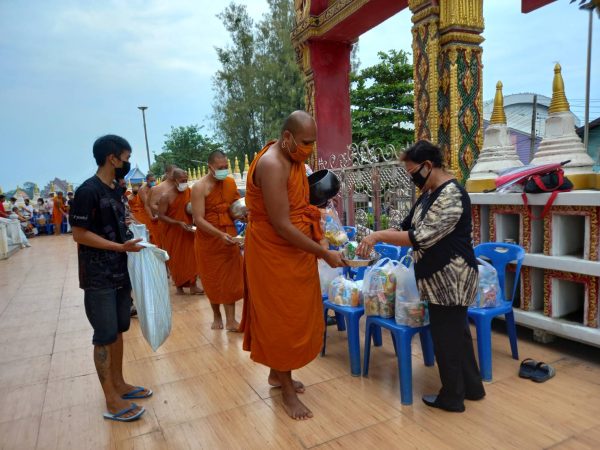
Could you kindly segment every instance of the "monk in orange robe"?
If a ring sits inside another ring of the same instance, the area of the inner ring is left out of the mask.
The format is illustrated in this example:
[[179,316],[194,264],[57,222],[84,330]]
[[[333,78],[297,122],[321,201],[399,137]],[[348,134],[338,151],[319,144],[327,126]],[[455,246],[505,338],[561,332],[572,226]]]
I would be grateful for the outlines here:
[[332,267],[342,267],[341,254],[324,248],[319,244],[322,235],[319,209],[309,204],[309,189],[304,164],[312,152],[316,138],[316,125],[312,117],[304,111],[296,111],[285,120],[279,140],[267,144],[252,162],[247,178],[246,201],[249,213],[245,242],[245,285],[244,308],[241,328],[244,333],[243,349],[249,351],[252,359],[271,368],[268,380],[269,385],[282,388],[283,406],[290,417],[300,421],[314,415],[299,399],[297,393],[305,392],[303,384],[292,379],[291,371],[303,367],[314,359],[322,348],[324,327],[323,310],[316,257],[322,258]]
[[192,226],[192,217],[186,211],[186,205],[190,202],[191,192],[188,183],[187,173],[180,169],[175,169],[173,175],[176,188],[162,194],[158,207],[158,215],[160,222],[163,248],[170,255],[167,263],[171,277],[177,289],[178,294],[184,294],[184,287],[190,287],[190,294],[204,294],[197,286],[196,281],[198,277],[196,261],[194,250],[194,230]]
[[149,204],[151,188],[156,185],[156,180],[153,174],[149,173],[145,177],[145,182],[139,189],[138,193],[141,203],[144,206],[145,214],[142,212],[140,216],[148,230],[151,243],[158,245],[154,235],[157,233],[158,221],[158,217],[153,214]]
[[226,320],[225,328],[229,331],[238,331],[239,325],[235,318],[235,302],[242,298],[244,289],[243,278],[243,258],[239,247],[232,238],[237,235],[236,228],[229,214],[229,208],[240,196],[234,179],[228,176],[228,161],[224,153],[218,150],[211,153],[208,158],[209,174],[192,186],[192,207],[194,222],[197,227],[195,248],[198,270],[204,289],[212,307],[214,318],[212,329],[224,329],[220,308],[220,304],[224,305]]
[[66,210],[64,198],[62,192],[57,192],[53,199],[53,203],[52,222],[54,225],[54,235],[61,235],[61,227],[63,222],[64,216]]
[[148,213],[149,209],[145,204],[141,194],[143,186],[137,185],[132,185],[132,194],[128,198],[128,205],[134,220],[139,223],[145,225],[148,232],[150,242],[152,242],[152,232],[154,228],[150,226],[153,225],[152,219]]
[[148,191],[146,202],[149,206],[150,212],[152,218],[153,226],[152,234],[154,239],[154,244],[161,248],[164,248],[162,244],[162,233],[163,229],[158,220],[158,205],[163,194],[168,191],[175,189],[175,183],[173,177],[173,172],[178,168],[174,165],[167,165],[165,169],[165,179],[160,184],[152,186]]

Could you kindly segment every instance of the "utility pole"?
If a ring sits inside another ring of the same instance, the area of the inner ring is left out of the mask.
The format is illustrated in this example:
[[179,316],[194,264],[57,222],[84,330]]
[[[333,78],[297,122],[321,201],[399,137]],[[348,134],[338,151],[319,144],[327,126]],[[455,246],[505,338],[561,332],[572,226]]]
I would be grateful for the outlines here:
[[587,49],[586,85],[585,109],[584,128],[584,136],[583,143],[586,150],[588,150],[589,128],[589,114],[590,92],[590,84],[591,62],[592,33],[593,27],[593,14],[594,8],[593,3],[589,8],[588,42]]
[[138,106],[138,110],[139,109],[142,111],[145,140],[147,154],[148,166],[148,174],[150,171],[151,163],[148,143],[147,132],[145,116],[145,110],[149,108],[146,106]]
[[532,113],[531,130],[530,153],[530,161],[533,160],[535,151],[536,135],[537,108],[537,94],[533,94],[533,99]]

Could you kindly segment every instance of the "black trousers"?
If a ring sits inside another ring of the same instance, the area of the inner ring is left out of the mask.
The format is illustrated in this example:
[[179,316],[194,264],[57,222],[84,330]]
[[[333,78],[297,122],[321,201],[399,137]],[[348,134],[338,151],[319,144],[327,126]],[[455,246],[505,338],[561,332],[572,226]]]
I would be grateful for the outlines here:
[[437,401],[441,406],[451,409],[464,407],[464,398],[475,400],[481,398],[486,394],[475,357],[471,333],[467,320],[467,306],[444,306],[430,303],[429,308],[431,333],[434,345],[434,351],[439,370],[442,385]]

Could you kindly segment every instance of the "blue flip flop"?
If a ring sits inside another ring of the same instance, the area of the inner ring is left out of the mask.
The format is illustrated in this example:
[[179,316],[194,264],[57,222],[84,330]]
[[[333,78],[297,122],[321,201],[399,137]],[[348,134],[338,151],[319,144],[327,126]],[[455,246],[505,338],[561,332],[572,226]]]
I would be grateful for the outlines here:
[[[133,399],[142,399],[147,398],[153,395],[153,391],[140,386],[135,386],[137,387],[133,390],[123,395],[122,396],[121,398],[126,400]],[[142,393],[147,390],[149,392],[139,395],[135,395]]]
[[123,422],[129,422],[137,420],[142,416],[145,410],[142,406],[139,411],[139,412],[132,416],[128,417],[121,417],[124,415],[138,408],[138,406],[133,402],[130,407],[124,409],[114,414],[109,412],[104,413],[103,416],[105,419]]

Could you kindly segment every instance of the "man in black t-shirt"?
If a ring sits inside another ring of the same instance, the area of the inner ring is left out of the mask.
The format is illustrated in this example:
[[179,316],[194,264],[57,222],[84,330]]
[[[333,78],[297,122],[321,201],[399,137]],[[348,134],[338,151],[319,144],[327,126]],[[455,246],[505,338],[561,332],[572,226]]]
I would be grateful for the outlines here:
[[98,166],[96,174],[84,182],[77,190],[70,209],[70,221],[74,239],[78,244],[79,276],[80,287],[84,290],[84,301],[86,314],[93,328],[94,361],[105,396],[108,412],[104,414],[104,418],[120,421],[130,421],[138,419],[146,410],[127,400],[146,398],[153,394],[151,390],[125,383],[122,372],[123,346],[122,333],[129,329],[130,320],[131,288],[127,266],[127,252],[137,252],[144,248],[137,243],[142,239],[133,239],[125,223],[125,210],[123,202],[123,191],[114,180],[123,178],[130,168],[131,147],[127,141],[119,136],[107,135],[96,140],[93,147],[93,154]]

